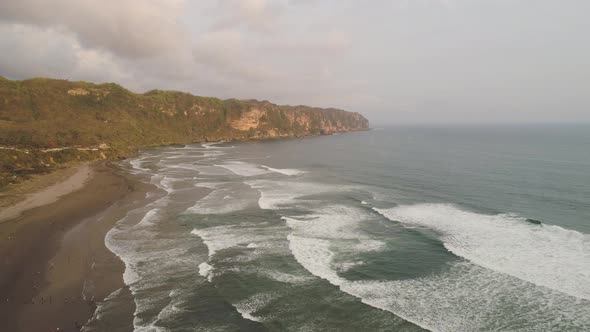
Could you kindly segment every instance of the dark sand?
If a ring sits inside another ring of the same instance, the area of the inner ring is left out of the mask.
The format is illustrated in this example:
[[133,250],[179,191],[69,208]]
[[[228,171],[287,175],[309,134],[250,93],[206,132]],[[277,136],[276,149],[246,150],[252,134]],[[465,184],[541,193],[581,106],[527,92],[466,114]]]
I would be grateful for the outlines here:
[[[91,174],[82,188],[64,196],[55,202],[26,211],[20,217],[0,223],[0,331],[7,331],[72,331],[76,331],[92,317],[97,304],[113,291],[128,292],[122,278],[124,265],[104,244],[105,233],[122,217],[137,198],[144,198],[147,186],[120,175],[115,167],[99,163],[92,165]],[[128,310],[116,324],[119,330],[131,330],[134,307],[130,300]]]

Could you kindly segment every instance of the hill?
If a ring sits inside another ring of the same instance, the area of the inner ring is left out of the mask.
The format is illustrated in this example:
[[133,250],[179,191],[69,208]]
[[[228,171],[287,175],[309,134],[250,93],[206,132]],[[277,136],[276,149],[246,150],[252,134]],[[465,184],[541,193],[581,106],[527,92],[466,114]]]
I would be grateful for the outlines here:
[[111,159],[131,156],[140,147],[213,141],[307,136],[368,129],[368,122],[362,115],[335,109],[326,109],[304,106],[287,106],[273,104],[267,101],[229,99],[225,100],[208,97],[201,97],[182,92],[155,90],[142,94],[134,93],[114,83],[98,84],[41,78],[19,81],[8,80],[0,76],[0,186],[17,181],[27,174],[45,171],[73,160]]

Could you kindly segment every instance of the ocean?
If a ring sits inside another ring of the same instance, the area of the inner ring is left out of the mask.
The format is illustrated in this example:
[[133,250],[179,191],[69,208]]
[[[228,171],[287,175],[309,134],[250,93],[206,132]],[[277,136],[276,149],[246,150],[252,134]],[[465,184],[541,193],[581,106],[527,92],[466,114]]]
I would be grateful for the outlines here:
[[[139,209],[131,210],[106,236],[106,244],[126,265],[124,279],[132,293],[136,308],[133,325],[137,331],[590,331],[590,126],[578,125],[532,125],[528,126],[399,126],[328,136],[262,141],[199,144],[146,149],[136,158],[120,163],[130,175],[154,186]],[[98,309],[93,326],[107,326],[117,312],[118,292],[114,292]]]

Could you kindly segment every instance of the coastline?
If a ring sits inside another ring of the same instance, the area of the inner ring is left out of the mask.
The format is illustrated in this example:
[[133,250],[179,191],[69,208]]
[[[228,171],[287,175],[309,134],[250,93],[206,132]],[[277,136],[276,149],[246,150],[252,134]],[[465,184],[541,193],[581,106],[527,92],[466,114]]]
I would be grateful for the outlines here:
[[[106,247],[105,236],[112,227],[131,210],[138,208],[152,186],[134,178],[106,160],[97,160],[61,168],[50,173],[34,176],[32,180],[19,183],[0,195],[0,270],[0,328],[12,331],[103,331],[132,331],[135,306],[130,290],[123,282],[124,262]],[[108,326],[100,326],[106,322],[97,320],[95,315],[101,315],[101,301],[116,296],[118,304],[116,322],[108,322]],[[282,139],[287,137],[266,137],[245,139],[251,141]],[[320,134],[292,138],[323,136],[328,134]]]
[[[104,241],[105,235],[126,212],[133,199],[144,196],[148,186],[121,174],[116,167],[103,162],[89,164],[82,164],[74,174],[31,195],[26,199],[2,210],[5,220],[0,223],[0,255],[2,259],[0,273],[0,313],[1,329],[9,331],[56,331],[77,331],[93,316],[97,304],[114,291],[129,292],[123,282],[124,263],[107,248]],[[121,330],[131,329],[134,308],[131,300],[128,313],[119,324]]]

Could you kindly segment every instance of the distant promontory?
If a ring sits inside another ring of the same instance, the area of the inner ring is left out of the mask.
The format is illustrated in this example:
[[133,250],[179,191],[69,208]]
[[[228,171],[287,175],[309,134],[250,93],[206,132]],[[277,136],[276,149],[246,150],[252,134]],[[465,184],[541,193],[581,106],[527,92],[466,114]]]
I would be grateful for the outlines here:
[[337,109],[278,105],[266,101],[227,99],[195,96],[188,93],[173,91],[153,90],[143,94],[134,93],[114,83],[98,84],[41,78],[17,81],[0,78],[0,186],[16,181],[23,175],[40,172],[60,164],[74,160],[113,159],[132,155],[137,148],[149,146],[203,142],[309,136],[351,131],[368,130],[369,121],[360,114]]

